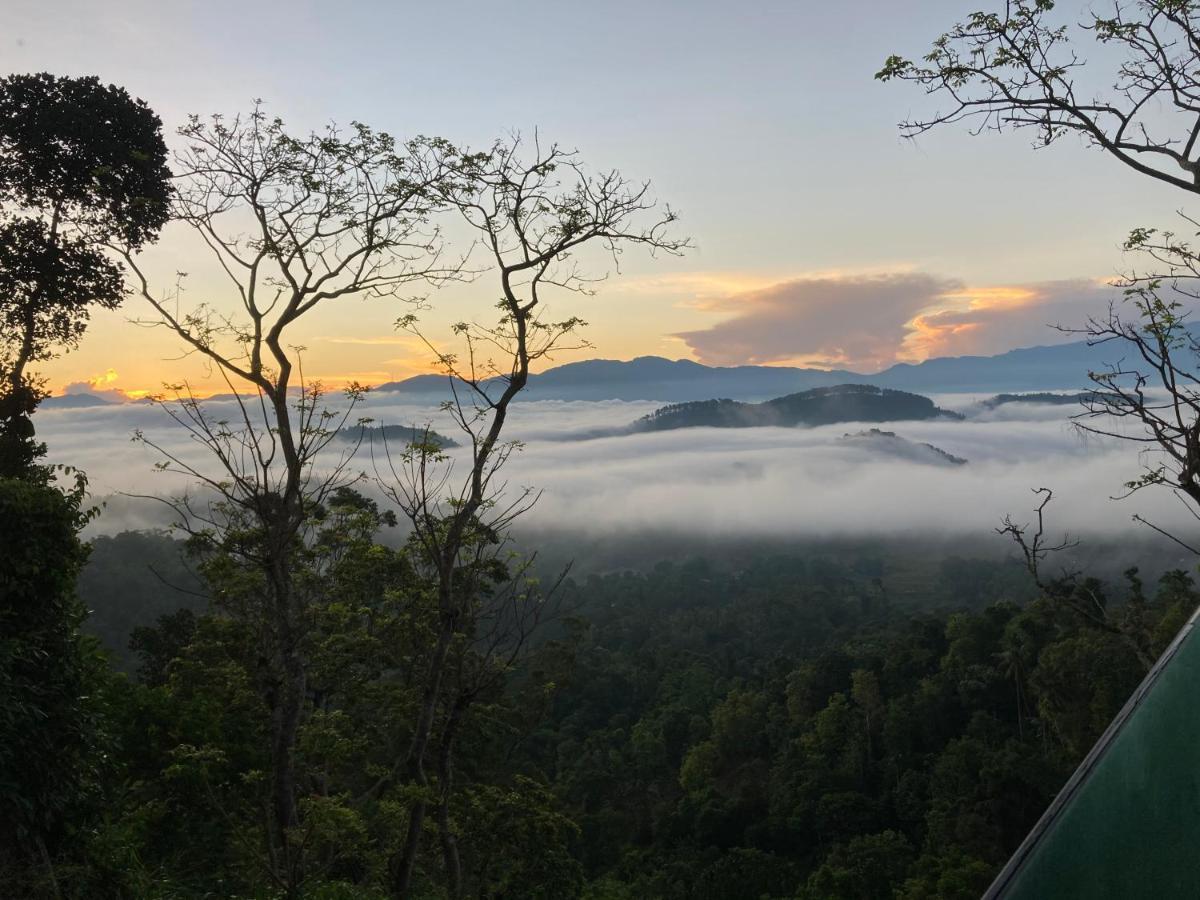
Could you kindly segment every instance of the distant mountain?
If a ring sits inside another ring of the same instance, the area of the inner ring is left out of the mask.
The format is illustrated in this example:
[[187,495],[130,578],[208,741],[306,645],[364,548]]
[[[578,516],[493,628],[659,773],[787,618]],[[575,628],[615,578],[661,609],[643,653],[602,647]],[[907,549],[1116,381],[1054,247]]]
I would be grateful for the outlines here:
[[816,388],[759,403],[746,403],[728,399],[697,401],[668,405],[638,420],[631,428],[636,432],[658,431],[692,427],[742,428],[772,426],[823,425],[844,422],[880,422],[942,418],[962,418],[959,414],[940,409],[928,397],[869,385],[846,384],[827,388]]
[[874,428],[856,433],[843,435],[841,442],[872,451],[918,463],[945,466],[959,466],[967,464],[967,460],[949,453],[931,444],[914,442],[900,436],[893,432]]
[[40,404],[41,408],[60,409],[74,409],[118,405],[113,402],[90,393],[77,393],[46,397]]
[[[764,366],[710,367],[688,360],[671,360],[653,356],[624,361],[597,359],[565,364],[530,376],[527,386],[520,396],[524,400],[654,400],[679,402],[725,396],[747,399],[762,399],[817,387],[864,381],[866,377],[847,371]],[[419,398],[444,397],[449,391],[449,377],[442,375],[422,375],[380,385],[374,390],[399,392]],[[492,379],[486,386],[495,389],[503,387],[499,379]]]
[[[711,367],[687,360],[669,360],[659,357],[641,357],[628,361],[592,360],[570,363],[531,376],[521,398],[525,400],[603,400],[685,402],[720,397],[744,401],[758,401],[815,388],[849,384],[867,384],[909,391],[942,392],[994,392],[1041,391],[1088,387],[1088,373],[1120,359],[1122,348],[1114,344],[1091,347],[1082,342],[1019,349],[998,355],[935,358],[916,364],[900,363],[871,376],[840,369],[831,370],[774,366]],[[381,385],[375,390],[398,392],[420,400],[443,399],[449,391],[447,376],[422,375]]]
[[369,445],[375,442],[389,446],[399,451],[409,444],[427,442],[439,448],[449,448],[459,446],[457,442],[430,429],[416,426],[384,425],[383,426],[360,425],[347,427],[338,432],[337,439],[349,443],[361,440],[364,445]]
[[[817,388],[851,384],[865,384],[907,391],[993,393],[1082,389],[1089,386],[1087,373],[1119,360],[1123,349],[1117,343],[1092,347],[1083,342],[1020,349],[997,355],[935,358],[916,364],[900,363],[878,373],[866,375],[846,370],[753,365],[730,367],[712,367],[691,361],[648,356],[626,361],[595,359],[565,364],[531,376],[520,400],[610,400],[676,403],[705,400],[716,397],[755,402]],[[427,374],[375,386],[376,391],[398,394],[419,403],[438,403],[449,396],[450,380],[444,375]],[[73,408],[103,405],[110,402],[90,394],[73,394],[44,400],[48,408]],[[503,385],[501,379],[493,379],[484,385],[498,391]],[[206,398],[210,402],[232,399],[233,394]]]
[[1019,349],[994,356],[972,356],[933,358],[917,364],[897,364],[869,378],[869,382],[902,389],[953,392],[1000,391],[1032,391],[1069,388],[1085,388],[1089,384],[1088,373],[1120,360],[1124,348],[1115,343],[1089,347],[1086,342],[1070,343]]

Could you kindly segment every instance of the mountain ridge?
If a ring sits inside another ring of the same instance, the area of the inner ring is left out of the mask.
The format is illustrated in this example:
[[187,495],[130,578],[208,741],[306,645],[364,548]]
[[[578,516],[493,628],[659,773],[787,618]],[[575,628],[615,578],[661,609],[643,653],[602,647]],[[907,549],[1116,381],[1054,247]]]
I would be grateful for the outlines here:
[[[531,376],[522,397],[528,400],[609,400],[679,402],[713,399],[762,400],[819,387],[858,384],[912,391],[996,393],[1010,391],[1088,388],[1087,372],[1103,367],[1113,355],[1112,347],[1092,347],[1086,341],[1021,348],[990,356],[937,357],[917,363],[898,363],[872,375],[847,370],[755,365],[711,367],[691,360],[671,360],[656,356],[641,356],[628,361],[596,359],[567,363]],[[447,393],[446,375],[421,375],[379,385],[374,390],[418,395]]]
[[[723,398],[745,401],[761,401],[815,388],[852,384],[864,384],[901,390],[943,393],[996,393],[1090,388],[1087,373],[1119,359],[1119,350],[1109,345],[1093,347],[1082,341],[1020,348],[989,356],[936,357],[917,363],[897,363],[877,373],[865,374],[848,370],[763,365],[709,366],[692,360],[640,355],[630,360],[590,359],[566,363],[532,375],[518,400],[612,400],[674,403]],[[449,395],[447,375],[424,374],[373,386],[372,391],[410,396],[419,402],[439,402]],[[52,396],[45,401],[49,409],[122,404],[91,393]],[[229,399],[227,394],[206,399]]]

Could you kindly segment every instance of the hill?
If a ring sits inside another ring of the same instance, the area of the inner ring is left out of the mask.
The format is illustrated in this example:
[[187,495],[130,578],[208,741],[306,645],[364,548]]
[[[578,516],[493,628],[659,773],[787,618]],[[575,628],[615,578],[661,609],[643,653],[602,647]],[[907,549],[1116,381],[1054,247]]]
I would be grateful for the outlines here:
[[[522,400],[641,400],[684,401],[701,400],[717,396],[729,396],[745,399],[761,399],[821,386],[828,386],[864,380],[864,376],[848,371],[765,366],[710,367],[690,360],[674,360],[648,356],[626,361],[597,359],[568,363],[530,376],[527,387],[520,396]],[[449,378],[438,375],[420,375],[400,381],[382,384],[375,390],[396,392],[422,399],[445,396],[449,391]],[[493,379],[486,386],[500,388],[499,379]]]
[[1002,393],[983,401],[981,405],[989,409],[994,409],[1000,406],[1014,404],[1080,405],[1089,400],[1106,398],[1115,399],[1115,395],[1096,391],[1083,391],[1072,393],[1039,392],[1018,394]]
[[844,435],[841,439],[843,443],[865,449],[871,452],[929,465],[948,466],[959,466],[967,464],[967,460],[949,453],[932,444],[915,442],[902,437],[894,432],[873,428],[856,433]]
[[75,409],[117,405],[110,401],[90,393],[73,393],[46,397],[40,404],[43,409]]
[[459,447],[457,442],[430,429],[416,426],[386,425],[382,426],[361,425],[354,427],[347,427],[338,432],[337,439],[348,443],[361,440],[365,446],[375,442],[388,445],[399,450],[407,445],[420,442],[427,442],[441,448]]
[[845,384],[826,388],[816,388],[758,403],[745,403],[729,399],[711,400],[668,405],[640,419],[632,425],[635,432],[657,431],[691,427],[738,428],[772,426],[822,425],[846,422],[880,422],[942,418],[962,418],[958,414],[940,409],[928,397],[869,385]]

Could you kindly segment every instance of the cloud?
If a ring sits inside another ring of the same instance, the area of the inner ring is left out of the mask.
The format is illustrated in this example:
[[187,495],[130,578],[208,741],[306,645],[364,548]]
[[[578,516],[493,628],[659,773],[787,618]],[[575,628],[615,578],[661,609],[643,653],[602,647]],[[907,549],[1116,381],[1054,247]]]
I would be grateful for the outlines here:
[[[1031,506],[1030,488],[1045,485],[1055,490],[1051,530],[1114,536],[1145,532],[1129,521],[1135,511],[1166,528],[1185,529],[1194,523],[1169,491],[1144,491],[1120,503],[1109,498],[1141,468],[1135,446],[1110,439],[1085,439],[1068,423],[1072,408],[1016,404],[985,412],[967,395],[937,396],[938,404],[967,412],[967,421],[896,422],[883,426],[910,440],[931,443],[970,462],[964,467],[938,468],[881,456],[841,441],[842,435],[869,426],[849,424],[812,428],[693,429],[582,441],[562,441],[564,434],[624,425],[660,405],[642,402],[525,401],[514,406],[507,434],[525,443],[502,473],[514,491],[528,484],[543,494],[521,527],[535,532],[610,537],[679,534],[714,538],[776,539],[900,535],[996,540],[993,529],[1006,513],[1025,514]],[[114,407],[50,410],[38,413],[38,435],[49,444],[51,461],[74,464],[87,472],[97,495],[128,491],[164,495],[184,488],[184,479],[151,471],[158,457],[150,447],[128,442],[133,428],[207,472],[213,472],[213,461],[157,407],[132,404]],[[456,434],[445,413],[434,407],[413,405],[396,395],[371,394],[363,411],[382,424],[432,423],[440,432]],[[94,527],[105,532],[135,525],[160,524],[163,512],[154,505],[117,504],[103,514]],[[452,450],[458,477],[465,471],[467,449]],[[235,418],[234,407],[214,401],[210,412]],[[325,465],[336,462],[338,444],[329,453]],[[361,460],[361,469],[372,471],[370,457]]]
[[702,363],[724,365],[807,362],[881,369],[895,360],[909,321],[950,292],[962,287],[961,283],[917,272],[853,277],[825,277],[797,279],[729,298],[714,308],[736,311],[734,316],[707,329],[678,333]]
[[613,284],[609,290],[625,293],[651,293],[659,296],[682,297],[679,306],[706,308],[707,301],[770,287],[776,283],[778,279],[751,272],[711,271],[671,273],[634,278],[623,278]]
[[1022,346],[1078,339],[1077,335],[1056,331],[1055,326],[1071,329],[1085,325],[1087,317],[1102,314],[1115,293],[1112,287],[1100,281],[1076,279],[989,290],[977,289],[967,297],[965,306],[933,310],[916,317],[908,324],[909,332],[904,342],[905,349],[916,359],[950,355],[991,355]]
[[917,271],[866,275],[843,275],[799,278],[703,304],[703,308],[734,315],[708,328],[677,333],[701,362],[716,365],[765,364],[804,364],[843,367],[873,372],[899,361],[918,361],[927,357],[1001,353],[1016,347],[1052,343],[1072,338],[1046,326],[1081,324],[1088,314],[1101,310],[1112,289],[1096,281],[1081,279],[1026,285],[969,287],[956,280]]
[[334,344],[376,346],[400,346],[420,349],[424,348],[419,340],[405,336],[379,336],[375,337],[319,337],[315,339]]
[[143,395],[144,391],[127,392],[111,385],[119,379],[119,374],[111,367],[105,372],[86,381],[71,382],[65,385],[62,391],[62,395],[92,395],[113,402],[125,402]]

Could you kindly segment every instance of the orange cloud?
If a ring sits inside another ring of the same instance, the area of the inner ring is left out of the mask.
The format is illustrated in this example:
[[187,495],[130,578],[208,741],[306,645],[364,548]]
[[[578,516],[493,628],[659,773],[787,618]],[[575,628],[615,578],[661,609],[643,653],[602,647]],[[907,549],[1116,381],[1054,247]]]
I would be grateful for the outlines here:
[[103,389],[117,380],[119,376],[115,369],[109,368],[106,372],[102,374],[89,379],[88,383],[94,388],[99,389]]
[[114,402],[122,402],[135,397],[120,389],[112,386],[120,377],[115,369],[110,367],[102,373],[82,381],[72,382],[65,385],[61,391],[62,395],[71,395],[90,394]]
[[719,365],[780,364],[802,360],[820,365],[880,368],[893,362],[907,325],[916,315],[939,302],[949,292],[962,289],[961,283],[922,273],[894,273],[849,277],[807,277],[784,282],[743,295],[724,298],[719,307],[736,311],[733,316],[706,329],[678,333],[702,362]]
[[1077,324],[1101,306],[1111,289],[1099,281],[1084,279],[1027,285],[969,286],[954,280],[917,272],[904,272],[801,278],[704,303],[700,308],[733,312],[732,316],[705,329],[677,334],[701,362],[719,365],[760,364],[851,368],[863,371],[878,370],[899,361],[915,362],[934,356],[1000,353],[1016,347],[1057,342],[1071,338],[1047,326]]
[[1051,343],[1071,339],[1076,335],[1058,330],[1058,326],[1068,329],[1079,327],[1088,316],[1102,310],[1112,295],[1112,287],[1101,280],[1075,279],[1030,285],[976,288],[954,298],[957,303],[929,310],[913,319],[897,358],[916,362],[933,356],[968,355],[986,355],[1030,344]]

